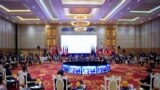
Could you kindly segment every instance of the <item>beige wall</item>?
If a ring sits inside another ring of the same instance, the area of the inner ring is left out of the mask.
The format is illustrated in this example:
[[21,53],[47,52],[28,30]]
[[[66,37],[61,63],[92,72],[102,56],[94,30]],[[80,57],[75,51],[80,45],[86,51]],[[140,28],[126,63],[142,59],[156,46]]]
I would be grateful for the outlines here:
[[141,43],[141,48],[160,48],[160,39],[159,41],[160,37],[160,18],[153,20],[145,23],[141,25],[140,26],[140,30],[141,36],[140,37],[141,41],[140,45]]
[[18,36],[18,48],[21,49],[32,49],[34,50],[38,47],[36,46],[40,46],[40,48],[45,48],[45,25],[19,25]]
[[136,48],[136,42],[135,38],[136,34],[135,26],[120,25],[118,25],[117,28],[117,46],[120,46],[122,48]]
[[[126,50],[127,54],[129,52],[147,52],[151,51],[160,52],[160,39],[159,41],[160,35],[160,18],[158,18],[147,22],[140,25],[128,26],[130,25],[117,25],[117,46],[121,46],[121,48]],[[122,53],[122,50],[121,51]]]
[[[145,52],[150,51],[152,51],[150,50],[159,52],[160,50],[160,42],[159,37],[160,39],[160,18],[145,23],[140,25],[114,25],[112,26],[116,28],[117,36],[116,41],[116,45],[121,47],[121,53],[124,48],[126,51],[126,53],[133,52],[137,53],[135,52],[145,51]],[[19,41],[18,45],[19,49],[24,49],[22,50],[28,49],[32,49],[30,50],[35,51],[38,44],[41,48],[45,48],[45,25],[19,25],[18,35]],[[107,36],[105,36],[105,31],[107,27],[110,27],[110,25],[99,25],[95,26],[94,27],[98,30],[95,32],[84,32],[79,34],[96,34],[98,38],[98,45],[104,45],[105,41],[105,38],[106,40]],[[67,26],[59,25],[61,26],[56,26],[59,32],[58,41],[59,39],[60,40],[60,35],[63,34],[78,34],[80,33],[70,32],[62,32],[60,31],[62,27],[66,27]],[[60,41],[59,41],[59,43],[60,45]],[[50,26],[52,26],[51,24]]]
[[140,46],[140,42],[139,38],[140,40],[139,36],[140,36],[139,30],[139,26],[131,25],[117,25],[117,38],[116,36],[117,43],[117,47],[120,46],[121,48],[119,50],[117,49],[119,53],[122,53],[124,48],[125,52],[126,53],[131,53],[129,52],[135,53],[139,51]]
[[7,20],[0,17],[0,50],[3,50],[5,52],[10,50],[14,50],[15,48],[15,24],[11,23],[13,22],[7,21]]

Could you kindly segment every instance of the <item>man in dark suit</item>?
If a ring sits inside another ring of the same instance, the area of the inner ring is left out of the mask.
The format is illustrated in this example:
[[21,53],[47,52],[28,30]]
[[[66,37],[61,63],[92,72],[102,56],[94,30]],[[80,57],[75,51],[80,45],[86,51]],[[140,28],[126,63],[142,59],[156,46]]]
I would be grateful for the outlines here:
[[[151,80],[152,69],[148,68],[150,69],[147,69],[147,73],[148,75],[144,78],[146,79],[140,80],[141,83],[145,83],[148,84],[153,83],[149,81],[151,81],[150,78]],[[149,87],[147,86],[141,85],[141,87],[145,90],[149,90]]]

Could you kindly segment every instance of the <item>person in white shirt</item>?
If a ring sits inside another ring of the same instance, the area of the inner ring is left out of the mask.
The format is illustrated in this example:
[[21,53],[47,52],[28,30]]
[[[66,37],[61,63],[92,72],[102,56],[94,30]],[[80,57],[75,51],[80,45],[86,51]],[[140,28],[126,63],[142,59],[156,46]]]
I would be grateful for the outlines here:
[[156,77],[154,79],[153,85],[155,89],[156,89],[160,90],[160,74],[156,74]]

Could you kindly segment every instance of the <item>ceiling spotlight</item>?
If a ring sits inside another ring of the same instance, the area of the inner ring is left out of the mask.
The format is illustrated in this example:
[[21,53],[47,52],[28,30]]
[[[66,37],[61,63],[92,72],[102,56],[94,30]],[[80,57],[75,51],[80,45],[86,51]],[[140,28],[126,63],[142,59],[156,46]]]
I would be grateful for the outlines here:
[[139,1],[141,0],[137,0],[137,3],[141,2]]
[[35,6],[31,7],[34,9],[35,9]]
[[126,8],[129,10],[130,8],[131,7]]

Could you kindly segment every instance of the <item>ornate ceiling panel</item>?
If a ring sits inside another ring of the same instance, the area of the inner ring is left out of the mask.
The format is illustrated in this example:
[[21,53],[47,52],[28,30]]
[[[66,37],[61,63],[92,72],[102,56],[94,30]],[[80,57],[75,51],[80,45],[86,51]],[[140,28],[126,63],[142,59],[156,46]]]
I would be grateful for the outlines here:
[[5,18],[15,22],[16,23],[32,24],[41,23],[43,24],[48,23],[61,23],[65,22],[69,23],[74,20],[74,16],[78,14],[82,14],[88,16],[87,21],[88,19],[91,23],[106,24],[115,24],[117,23],[122,24],[127,22],[130,24],[140,24],[140,22],[145,22],[145,21],[153,19],[160,16],[160,0],[0,0],[0,15]]
[[76,7],[74,8],[70,8],[70,13],[73,14],[90,14],[92,9],[93,8],[80,7]]

